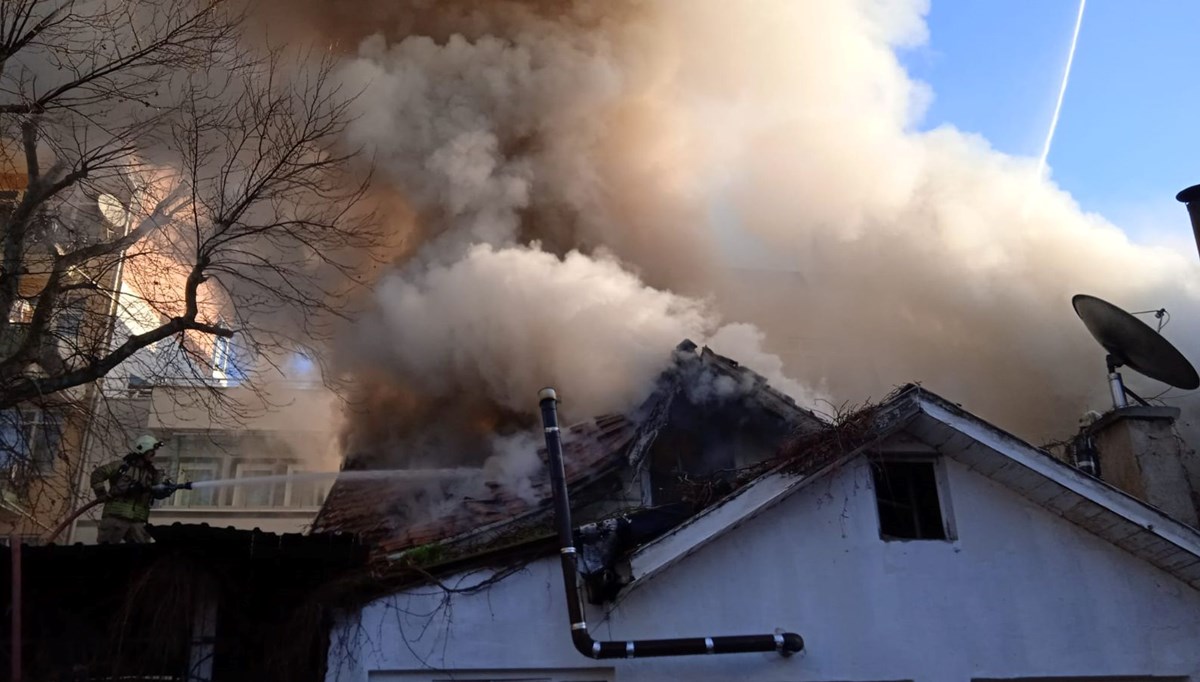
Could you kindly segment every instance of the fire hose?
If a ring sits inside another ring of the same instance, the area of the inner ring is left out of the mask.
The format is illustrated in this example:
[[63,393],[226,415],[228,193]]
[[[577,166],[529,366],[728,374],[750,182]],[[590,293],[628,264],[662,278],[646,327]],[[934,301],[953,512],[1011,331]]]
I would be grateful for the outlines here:
[[[82,515],[91,509],[109,500],[111,496],[105,495],[97,498],[75,510],[48,536],[47,543],[53,543],[61,533]],[[155,499],[164,499],[180,489],[193,489],[190,482],[176,484],[166,483],[152,486],[150,490]]]
[[47,538],[47,543],[53,543],[61,533],[75,521],[80,516],[84,513],[107,500],[107,497],[98,497],[98,498],[86,504],[79,508],[66,518]]

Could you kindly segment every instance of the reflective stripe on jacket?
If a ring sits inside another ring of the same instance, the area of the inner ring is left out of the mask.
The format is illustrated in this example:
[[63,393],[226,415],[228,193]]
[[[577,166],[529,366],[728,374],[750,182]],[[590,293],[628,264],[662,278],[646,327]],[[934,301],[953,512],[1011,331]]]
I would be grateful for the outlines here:
[[148,521],[152,499],[151,487],[162,481],[163,473],[144,460],[134,460],[130,462],[117,461],[96,467],[91,476],[91,486],[98,495],[104,492],[103,484],[108,483],[107,493],[109,498],[103,506],[102,517],[115,517],[136,522]]

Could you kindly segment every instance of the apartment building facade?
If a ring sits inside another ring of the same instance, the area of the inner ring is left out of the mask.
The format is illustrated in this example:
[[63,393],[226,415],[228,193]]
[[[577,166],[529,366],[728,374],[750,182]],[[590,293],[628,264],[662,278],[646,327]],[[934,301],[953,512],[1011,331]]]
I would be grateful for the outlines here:
[[[276,533],[305,532],[322,505],[334,477],[320,474],[337,471],[337,441],[332,425],[333,399],[325,390],[309,383],[278,383],[265,388],[226,386],[163,385],[127,389],[125,398],[107,397],[106,403],[122,407],[123,419],[110,423],[103,437],[95,437],[89,449],[89,468],[123,456],[130,442],[144,432],[155,436],[164,442],[155,463],[174,482],[229,481],[227,485],[182,490],[153,507],[150,523],[156,525],[199,524]],[[70,533],[70,542],[94,543],[99,515],[94,512],[81,518]]]
[[[75,502],[74,483],[85,465],[84,450],[99,389],[94,383],[64,389],[35,401],[0,410],[0,536],[36,543],[46,539]],[[85,198],[69,207],[65,214],[38,215],[29,236],[15,303],[7,312],[0,340],[0,360],[13,360],[26,339],[39,298],[47,284],[50,261],[47,253],[72,249],[113,238],[128,227],[123,222],[110,220],[103,207],[104,201]],[[69,367],[91,349],[106,347],[111,341],[114,300],[107,295],[117,284],[120,269],[82,266],[69,270],[67,286],[60,290],[52,319],[41,328],[44,348],[35,361],[24,362],[19,370],[26,374],[46,373],[46,365]],[[26,173],[0,172],[0,226],[7,225],[7,217],[21,204],[28,186]]]

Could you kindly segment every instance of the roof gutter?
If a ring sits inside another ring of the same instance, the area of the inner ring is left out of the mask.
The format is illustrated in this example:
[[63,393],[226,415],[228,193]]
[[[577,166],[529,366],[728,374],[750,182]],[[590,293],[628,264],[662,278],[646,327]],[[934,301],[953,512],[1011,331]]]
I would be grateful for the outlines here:
[[561,436],[557,414],[557,394],[552,388],[545,388],[538,394],[547,448],[549,472],[553,496],[555,524],[559,542],[564,584],[573,644],[581,654],[595,659],[656,657],[713,654],[776,652],[786,656],[802,651],[804,644],[802,637],[794,633],[620,641],[599,641],[592,638],[588,631],[577,580],[577,553],[574,544],[569,500],[565,477]]

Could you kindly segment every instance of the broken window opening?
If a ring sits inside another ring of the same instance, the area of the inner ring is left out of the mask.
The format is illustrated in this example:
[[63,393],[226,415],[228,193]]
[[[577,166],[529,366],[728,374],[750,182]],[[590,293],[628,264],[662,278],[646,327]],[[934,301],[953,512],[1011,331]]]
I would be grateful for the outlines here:
[[937,472],[933,461],[880,460],[871,463],[880,527],[880,536],[885,540],[946,540],[950,539],[939,493]]

